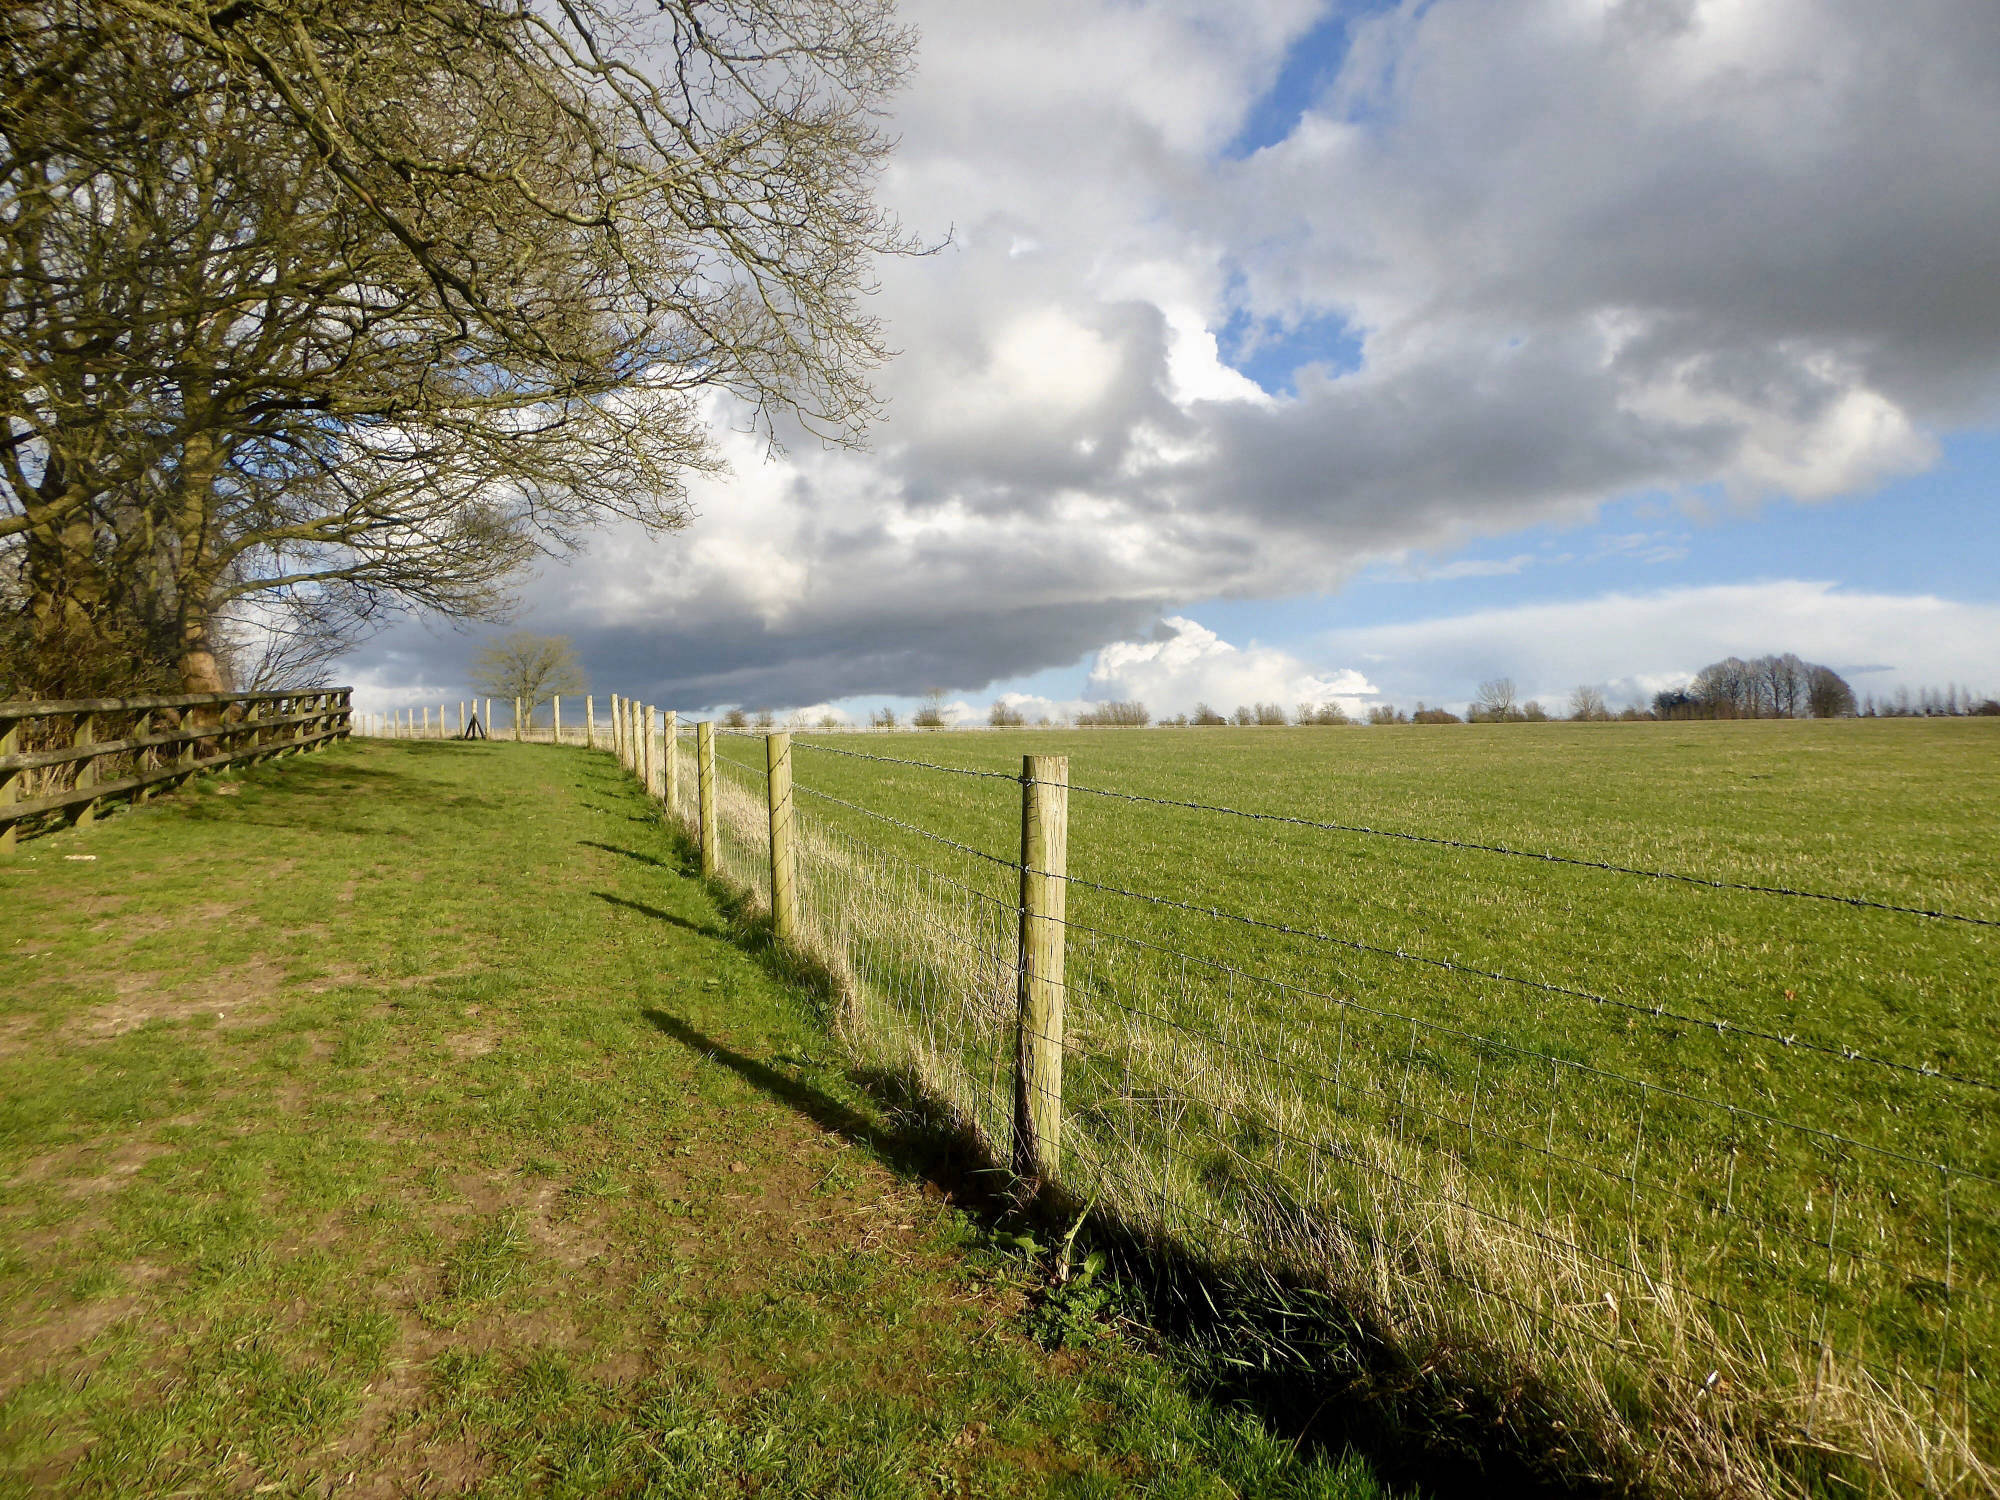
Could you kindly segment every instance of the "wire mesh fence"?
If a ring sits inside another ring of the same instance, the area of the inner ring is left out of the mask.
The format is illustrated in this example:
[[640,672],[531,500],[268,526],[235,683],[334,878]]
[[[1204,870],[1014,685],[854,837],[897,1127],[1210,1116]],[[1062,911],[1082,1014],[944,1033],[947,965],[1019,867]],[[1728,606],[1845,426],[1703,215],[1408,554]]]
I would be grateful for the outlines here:
[[[1877,1038],[1784,1029],[1714,993],[1670,1000],[1518,970],[1487,954],[1462,957],[1441,913],[1422,947],[1301,913],[1230,909],[1195,892],[1145,891],[1130,873],[1142,841],[1187,836],[1157,817],[1277,824],[1289,835],[1394,840],[1449,859],[1473,854],[1577,867],[1591,878],[1701,886],[1717,900],[1787,902],[1813,910],[1815,944],[1843,920],[1894,921],[1950,933],[1962,1007],[1990,992],[1989,918],[1930,906],[1457,841],[1080,786],[1074,795],[1125,810],[1115,826],[1080,818],[1067,883],[1059,1180],[1066,1193],[1154,1242],[1190,1247],[1205,1264],[1259,1266],[1323,1291],[1409,1355],[1499,1386],[1532,1384],[1578,1431],[1631,1451],[1669,1488],[1778,1493],[1840,1486],[1887,1492],[1990,1492],[1997,1412],[1987,1364],[1997,1329],[1991,1275],[2000,1202],[1992,1077],[1962,1052],[1907,1053]],[[1010,1159],[1021,1048],[1021,863],[1003,837],[1026,789],[1018,776],[794,741],[800,938],[842,990],[847,1036],[869,1066],[914,1077],[997,1162]],[[719,734],[715,757],[720,874],[757,901],[769,901],[770,849],[763,736]],[[685,749],[674,816],[699,837],[699,802]],[[913,814],[908,778],[942,778],[952,800]]]

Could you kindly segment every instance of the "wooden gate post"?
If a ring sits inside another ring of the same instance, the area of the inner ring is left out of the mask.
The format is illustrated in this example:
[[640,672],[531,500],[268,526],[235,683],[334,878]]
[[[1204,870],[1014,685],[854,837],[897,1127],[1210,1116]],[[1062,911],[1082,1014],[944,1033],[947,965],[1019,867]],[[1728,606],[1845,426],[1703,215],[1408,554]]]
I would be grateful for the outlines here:
[[1053,1177],[1060,1168],[1065,987],[1067,756],[1026,755],[1022,775],[1022,843],[1019,911],[1018,1030],[1014,1133],[1014,1169],[1020,1177],[1038,1183]]
[[715,877],[719,872],[719,855],[714,768],[714,725],[712,721],[700,721],[697,725],[697,759],[700,865],[704,877]]
[[789,732],[779,731],[766,735],[770,854],[771,906],[774,934],[779,941],[790,942],[796,933],[796,900],[793,813]]

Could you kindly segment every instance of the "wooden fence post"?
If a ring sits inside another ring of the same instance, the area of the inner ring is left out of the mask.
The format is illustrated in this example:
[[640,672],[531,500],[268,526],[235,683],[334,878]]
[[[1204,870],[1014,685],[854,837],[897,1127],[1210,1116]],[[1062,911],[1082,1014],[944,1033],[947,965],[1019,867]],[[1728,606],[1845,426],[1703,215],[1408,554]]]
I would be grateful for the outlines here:
[[627,743],[627,725],[625,721],[626,701],[622,695],[613,694],[611,707],[613,751],[621,766],[630,767]]
[[671,709],[664,711],[663,741],[664,753],[664,800],[670,816],[677,816],[679,777],[678,734],[678,717],[676,712]]
[[465,700],[460,700],[458,707],[458,738],[463,739],[467,736],[468,726]]
[[[21,799],[20,794],[23,773],[17,770],[0,770],[0,809]],[[20,748],[20,734],[19,721],[6,720],[4,731],[0,731],[0,758],[18,753]],[[0,827],[0,856],[12,855],[17,847],[16,826],[10,821]]]
[[712,721],[699,721],[697,725],[697,759],[700,865],[704,877],[713,877],[719,873],[719,855],[714,768],[714,725]]
[[640,749],[639,779],[646,794],[649,798],[655,794],[656,780],[655,742],[653,732],[654,710],[651,705],[639,705],[637,709],[639,724],[638,742]]
[[[95,715],[86,714],[76,717],[72,739],[72,746],[83,746],[95,743]],[[97,782],[96,758],[91,756],[80,763],[75,780],[76,787],[89,787]],[[90,825],[95,819],[96,801],[92,800],[82,804],[75,820],[78,827]]]
[[1065,981],[1067,756],[1026,755],[1023,762],[1021,875],[1019,908],[1018,1031],[1014,1132],[1014,1169],[1020,1177],[1039,1183],[1053,1177],[1060,1168]]
[[514,701],[513,736],[515,742],[519,743],[523,741],[522,707],[522,699],[517,696]]
[[552,732],[553,742],[560,745],[562,741],[560,710],[560,694],[553,694],[552,701],[553,728]]
[[771,907],[774,936],[783,943],[794,939],[796,932],[796,898],[792,792],[789,732],[779,731],[766,735],[770,854]]
[[586,711],[586,735],[585,746],[587,750],[595,750],[595,732],[594,695],[586,695],[585,707]]

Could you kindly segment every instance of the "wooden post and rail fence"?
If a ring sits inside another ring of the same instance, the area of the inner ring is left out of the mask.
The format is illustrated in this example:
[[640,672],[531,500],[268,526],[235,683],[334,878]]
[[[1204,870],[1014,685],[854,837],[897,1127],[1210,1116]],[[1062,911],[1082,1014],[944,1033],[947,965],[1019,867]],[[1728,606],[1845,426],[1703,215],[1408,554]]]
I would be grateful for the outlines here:
[[240,693],[0,702],[0,855],[14,851],[19,835],[65,819],[87,827],[105,801],[125,797],[140,803],[160,787],[227,766],[309,751],[350,734],[350,688],[338,687]]

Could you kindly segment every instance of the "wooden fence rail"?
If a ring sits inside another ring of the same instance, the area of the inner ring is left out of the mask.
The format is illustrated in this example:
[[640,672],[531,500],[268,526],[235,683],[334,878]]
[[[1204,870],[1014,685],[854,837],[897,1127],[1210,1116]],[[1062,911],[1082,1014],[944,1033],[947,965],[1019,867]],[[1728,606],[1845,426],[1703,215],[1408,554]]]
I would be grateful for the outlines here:
[[87,826],[105,800],[127,796],[142,802],[159,786],[224,766],[310,750],[349,734],[351,688],[339,687],[256,692],[65,700],[0,702],[0,855],[13,851],[20,831],[33,831],[67,817]]

